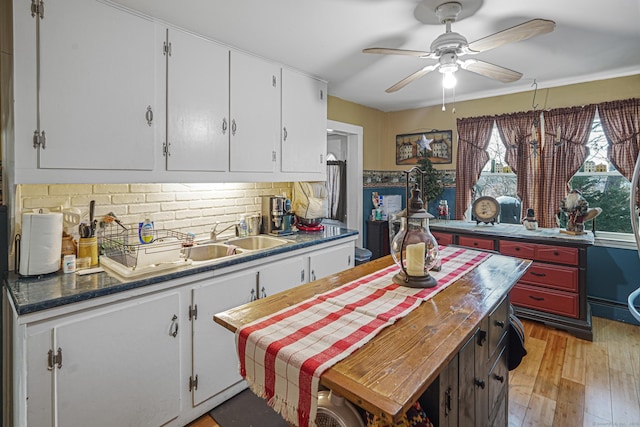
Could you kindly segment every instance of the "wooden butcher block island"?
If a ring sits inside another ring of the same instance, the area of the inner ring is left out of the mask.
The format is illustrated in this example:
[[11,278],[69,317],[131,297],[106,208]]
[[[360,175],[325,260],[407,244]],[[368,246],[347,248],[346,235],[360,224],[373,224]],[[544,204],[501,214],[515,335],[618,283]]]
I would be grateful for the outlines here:
[[[320,384],[386,421],[397,421],[414,402],[428,400],[427,413],[435,425],[495,426],[507,424],[507,407],[508,377],[506,344],[509,318],[509,292],[530,266],[531,261],[495,254],[487,259],[394,324],[384,329],[361,348],[324,372],[320,378]],[[335,275],[216,314],[213,320],[233,332],[251,322],[382,269],[394,263],[390,255]]]

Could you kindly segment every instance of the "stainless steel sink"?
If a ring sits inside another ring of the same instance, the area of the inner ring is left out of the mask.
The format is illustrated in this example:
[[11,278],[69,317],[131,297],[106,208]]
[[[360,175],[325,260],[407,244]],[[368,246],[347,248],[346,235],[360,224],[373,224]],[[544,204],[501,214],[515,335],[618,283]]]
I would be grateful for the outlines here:
[[187,257],[192,260],[193,263],[198,263],[215,260],[236,254],[240,254],[244,251],[240,248],[233,250],[227,245],[220,243],[212,243],[210,244],[206,244],[194,245],[193,247],[185,249]]
[[255,250],[268,249],[285,245],[290,241],[283,239],[266,235],[257,235],[255,236],[250,236],[246,237],[234,238],[227,240],[224,244],[232,245],[245,250]]

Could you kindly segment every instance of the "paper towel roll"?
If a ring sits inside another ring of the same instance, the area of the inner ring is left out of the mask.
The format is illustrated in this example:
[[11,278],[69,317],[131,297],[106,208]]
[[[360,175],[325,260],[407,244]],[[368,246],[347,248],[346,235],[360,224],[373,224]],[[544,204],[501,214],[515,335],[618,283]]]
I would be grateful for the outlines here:
[[22,229],[20,245],[20,253],[19,274],[28,276],[51,273],[57,271],[60,267],[62,236],[63,218],[61,213],[24,213],[22,216]]

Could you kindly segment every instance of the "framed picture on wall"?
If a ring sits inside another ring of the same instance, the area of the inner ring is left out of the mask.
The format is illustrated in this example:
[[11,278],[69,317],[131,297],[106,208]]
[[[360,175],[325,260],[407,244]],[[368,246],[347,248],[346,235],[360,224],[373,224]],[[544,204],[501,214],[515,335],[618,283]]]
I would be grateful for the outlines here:
[[421,158],[428,157],[433,164],[448,164],[452,163],[452,130],[433,130],[424,132],[396,135],[396,165],[417,165]]

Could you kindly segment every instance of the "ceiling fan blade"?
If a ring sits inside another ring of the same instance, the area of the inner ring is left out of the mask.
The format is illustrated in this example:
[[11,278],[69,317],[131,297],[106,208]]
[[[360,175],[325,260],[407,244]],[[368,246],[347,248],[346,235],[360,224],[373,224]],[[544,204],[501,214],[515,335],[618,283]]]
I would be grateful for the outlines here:
[[421,57],[427,58],[431,57],[432,53],[431,52],[412,50],[397,49],[387,48],[380,48],[374,47],[376,48],[371,48],[363,49],[362,53],[384,54],[388,54],[403,55]]
[[401,89],[410,83],[414,81],[439,67],[440,64],[436,64],[427,66],[419,70],[400,81],[394,85],[385,90],[385,92],[390,93],[397,91]]
[[551,32],[555,29],[555,22],[550,20],[539,19],[535,19],[501,31],[470,43],[469,47],[472,51],[481,52],[496,48],[505,44],[521,41],[543,34]]
[[484,76],[493,79],[506,83],[517,81],[522,77],[522,73],[503,67],[492,64],[487,62],[474,59],[469,59],[465,61],[458,61],[459,65],[464,69]]

